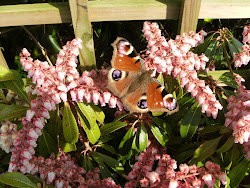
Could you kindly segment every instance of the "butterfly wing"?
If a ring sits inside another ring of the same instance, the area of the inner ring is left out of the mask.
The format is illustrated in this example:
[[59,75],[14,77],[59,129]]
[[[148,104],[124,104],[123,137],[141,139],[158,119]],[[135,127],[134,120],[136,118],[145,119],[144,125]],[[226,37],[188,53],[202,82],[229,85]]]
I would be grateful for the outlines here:
[[147,85],[147,105],[148,107],[151,112],[166,112],[169,114],[171,114],[177,111],[178,111],[178,105],[177,101],[172,94],[170,94],[166,88],[157,80],[153,78],[152,78]]
[[108,84],[107,88],[111,90],[115,95],[121,98],[122,97],[126,94],[130,84],[136,80],[138,76],[140,76],[145,69],[143,64],[140,60],[140,58],[137,53],[133,46],[125,39],[120,37],[118,37],[112,44],[112,45],[114,49],[112,59],[111,61],[112,67],[109,72],[108,77]]
[[144,113],[148,111],[155,112],[166,112],[169,114],[171,114],[177,111],[178,111],[178,105],[177,100],[172,96],[174,95],[170,94],[164,86],[154,78],[150,78],[139,86],[138,84],[138,89],[132,92],[128,92],[122,99],[122,101],[130,112],[137,112]]
[[132,45],[125,39],[121,37],[117,37],[117,38],[112,44],[112,45],[114,49],[112,58],[111,63],[113,68],[120,70],[126,71],[137,72],[141,72],[139,71],[145,70],[143,63],[140,60],[140,58],[138,54]]

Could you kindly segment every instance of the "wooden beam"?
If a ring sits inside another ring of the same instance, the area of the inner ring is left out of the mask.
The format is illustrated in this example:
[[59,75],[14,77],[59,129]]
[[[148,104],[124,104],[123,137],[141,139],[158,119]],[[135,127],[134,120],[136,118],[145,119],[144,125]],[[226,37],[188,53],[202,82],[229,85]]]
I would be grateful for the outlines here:
[[88,0],[69,0],[70,9],[75,35],[75,37],[79,37],[83,42],[82,45],[83,48],[79,50],[80,65],[82,70],[89,70],[94,69],[96,64],[95,59],[94,45],[92,33],[92,28],[91,24],[89,20],[88,11]]
[[[107,21],[130,20],[155,20],[178,19],[180,14],[181,0],[129,0],[123,1],[119,0],[97,0],[88,2],[89,20],[92,22]],[[10,5],[0,6],[0,27],[12,26],[45,24],[68,23],[72,22],[69,5],[70,4],[66,3],[44,3],[30,4]],[[223,19],[242,18],[250,18],[250,5],[249,0],[202,0],[199,17],[200,19],[207,18],[219,18]]]
[[201,0],[183,0],[181,9],[180,13],[179,26],[178,33],[180,34],[185,32],[187,33],[191,31],[196,31],[196,29],[198,21],[198,17],[200,12]]

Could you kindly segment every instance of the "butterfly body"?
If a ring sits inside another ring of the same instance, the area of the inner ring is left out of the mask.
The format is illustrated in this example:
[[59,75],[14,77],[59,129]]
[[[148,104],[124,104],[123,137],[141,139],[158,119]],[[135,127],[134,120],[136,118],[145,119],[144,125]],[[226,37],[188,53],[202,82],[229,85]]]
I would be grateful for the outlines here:
[[167,112],[170,114],[178,110],[178,105],[176,99],[166,89],[161,83],[154,78],[151,78],[152,70],[145,70],[144,65],[133,46],[124,38],[118,37],[112,45],[114,49],[113,56],[111,61],[112,67],[109,72],[108,77],[108,84],[107,88],[111,90],[117,97],[119,97],[127,109],[131,112],[140,112],[142,113],[150,111],[155,112]]

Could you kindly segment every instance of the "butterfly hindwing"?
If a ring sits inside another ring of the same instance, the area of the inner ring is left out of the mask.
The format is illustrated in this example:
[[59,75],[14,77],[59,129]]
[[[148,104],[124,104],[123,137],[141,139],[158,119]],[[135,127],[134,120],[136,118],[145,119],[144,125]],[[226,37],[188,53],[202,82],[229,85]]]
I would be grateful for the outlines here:
[[147,85],[147,105],[150,111],[155,112],[168,112],[168,114],[174,113],[174,112],[178,111],[178,104],[176,100],[173,96],[173,95],[169,93],[167,89],[157,80],[153,78],[152,78]]

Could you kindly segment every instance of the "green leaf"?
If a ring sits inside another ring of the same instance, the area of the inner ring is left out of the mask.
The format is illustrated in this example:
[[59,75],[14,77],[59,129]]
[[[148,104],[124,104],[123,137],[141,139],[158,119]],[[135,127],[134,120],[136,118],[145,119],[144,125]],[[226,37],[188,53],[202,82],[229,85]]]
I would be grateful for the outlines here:
[[148,141],[148,134],[146,129],[143,123],[141,123],[141,125],[138,131],[139,133],[139,148],[142,153],[147,147]]
[[57,38],[53,35],[49,35],[48,38],[53,48],[56,53],[60,53],[58,52],[62,49],[61,48],[57,42],[56,39]]
[[237,54],[239,50],[237,50],[233,44],[229,41],[227,41],[228,46],[232,57],[233,57],[233,56],[236,52]]
[[133,124],[133,125],[125,135],[119,145],[119,151],[123,156],[127,155],[129,156],[131,152],[131,148],[133,140],[134,132],[134,125],[136,124]]
[[195,103],[188,111],[181,122],[180,129],[180,131],[181,137],[187,140],[191,139],[194,134],[196,131],[198,127],[200,121],[201,115],[201,107],[197,104],[199,103]]
[[96,114],[94,110],[93,109],[90,104],[86,104],[78,102],[77,104],[81,111],[87,119],[90,125],[90,126],[94,126],[96,123]]
[[223,73],[219,78],[218,81],[223,83],[227,86],[234,87],[232,88],[238,89],[238,85],[236,81],[235,80],[234,76],[230,73],[228,72]]
[[167,135],[162,132],[159,127],[153,124],[149,124],[149,126],[154,136],[160,144],[164,147],[165,147],[166,143],[168,140],[168,139]]
[[30,179],[33,183],[37,184],[38,183],[42,184],[43,180],[35,176],[31,175],[27,175],[26,177]]
[[203,135],[206,134],[218,131],[219,130],[223,127],[225,126],[223,125],[213,125],[205,127],[202,131],[200,131],[198,138]]
[[112,173],[107,169],[102,158],[95,152],[91,152],[91,155],[96,162],[98,163],[98,167],[100,168],[101,174],[103,178],[113,177]]
[[[85,155],[83,157],[82,163],[82,167],[87,171],[94,169],[94,168],[91,162],[91,158]],[[79,157],[82,158],[82,155]]]
[[103,111],[97,106],[92,103],[90,103],[90,104],[94,111],[96,116],[97,121],[98,121],[103,124],[104,123],[105,115]]
[[47,158],[48,157],[53,153],[57,156],[58,150],[57,144],[50,135],[43,129],[42,130],[42,134],[39,138],[38,143],[38,151],[40,155]]
[[102,136],[105,135],[109,134],[119,129],[127,126],[127,123],[123,122],[111,122],[113,123],[108,123],[106,124],[100,128]]
[[28,188],[37,188],[37,185],[31,182],[26,176],[21,173],[17,172],[10,172],[12,173],[8,173],[0,177],[0,182],[2,182],[3,183],[11,186],[23,188],[23,187]]
[[60,147],[62,150],[62,151],[68,153],[66,152],[76,151],[77,149],[75,144],[72,144],[68,143],[64,140],[60,139],[59,143]]
[[71,143],[72,144],[77,142],[78,140],[79,133],[76,121],[68,103],[66,102],[64,103],[63,120],[63,131],[64,137],[67,143]]
[[175,160],[179,162],[177,163],[182,163],[183,162],[192,156],[195,150],[196,149],[189,149],[191,150],[187,150],[183,152],[181,152],[174,157]]
[[106,155],[99,153],[98,154],[108,166],[109,166],[116,172],[120,175],[122,175],[124,173],[124,169],[121,163],[120,163],[115,159]]
[[157,78],[158,81],[163,85],[164,85],[164,78],[162,74],[163,73],[159,73],[158,77]]
[[248,167],[249,163],[249,160],[245,159],[243,160],[234,167],[229,173],[230,183],[231,187],[238,187],[239,183],[242,181],[245,176],[249,166]]
[[6,68],[0,65],[0,83],[1,81],[16,80],[16,77],[14,73],[10,69],[6,69]]
[[240,52],[243,45],[240,41],[233,37],[232,38],[232,42],[234,46],[238,51],[239,52]]
[[100,137],[101,133],[98,125],[96,122],[90,126],[89,122],[84,115],[80,112],[78,112],[78,114],[80,118],[81,124],[83,128],[86,133],[89,140],[92,144],[95,144]]
[[222,146],[215,152],[222,153],[227,152],[234,144],[234,137],[232,136],[228,138],[228,139],[223,146]]
[[22,117],[26,115],[26,111],[30,108],[19,105],[12,105],[0,104],[0,121],[2,121],[6,119],[9,119]]
[[218,137],[218,138],[213,139],[205,142],[202,144],[196,149],[193,157],[195,158],[195,161],[202,161],[206,159],[212,155],[214,153],[221,138],[222,137]]
[[213,40],[207,48],[205,52],[205,54],[209,59],[213,59],[218,45],[220,43],[216,40]]
[[11,70],[15,76],[16,78],[15,80],[3,81],[2,84],[8,89],[9,89],[17,94],[21,98],[26,102],[29,104],[30,102],[29,98],[28,98],[24,84],[22,78],[18,72],[13,70]]
[[117,155],[117,153],[115,149],[113,149],[115,148],[110,145],[101,143],[102,144],[98,144],[100,147],[106,150],[115,155]]

